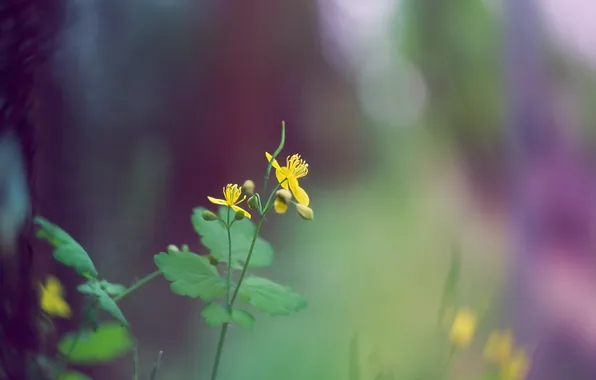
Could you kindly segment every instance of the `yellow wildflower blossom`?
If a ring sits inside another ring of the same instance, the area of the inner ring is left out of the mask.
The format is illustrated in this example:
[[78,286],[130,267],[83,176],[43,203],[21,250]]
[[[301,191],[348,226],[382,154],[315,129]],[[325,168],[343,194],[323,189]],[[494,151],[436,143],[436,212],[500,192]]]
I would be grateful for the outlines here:
[[513,347],[513,336],[510,330],[506,330],[504,331],[495,331],[490,334],[484,349],[483,356],[490,362],[494,364],[502,364],[507,361],[512,353]]
[[298,179],[305,177],[308,173],[308,164],[302,159],[300,155],[296,154],[287,157],[286,162],[286,166],[282,167],[279,164],[267,151],[266,153],[266,157],[268,161],[272,163],[272,167],[276,170],[276,178],[283,188],[292,192],[298,203],[308,207],[309,203],[309,195],[299,185]]
[[215,204],[227,206],[231,208],[236,212],[241,211],[243,212],[245,217],[251,218],[251,215],[245,210],[236,205],[246,200],[246,195],[241,198],[242,192],[241,188],[235,184],[229,184],[223,188],[224,199],[219,199],[208,196],[209,201]]
[[520,349],[516,349],[511,356],[511,357],[506,360],[501,367],[501,380],[524,380],[528,373],[530,365],[529,364],[529,359],[525,351]]
[[70,307],[63,298],[64,291],[59,279],[53,276],[49,276],[46,280],[46,284],[40,284],[41,293],[40,304],[41,309],[49,315],[66,318],[70,318],[71,314],[71,310]]
[[451,343],[457,348],[465,348],[470,344],[476,330],[477,324],[476,315],[470,310],[466,308],[462,308],[457,311],[451,328],[450,337]]

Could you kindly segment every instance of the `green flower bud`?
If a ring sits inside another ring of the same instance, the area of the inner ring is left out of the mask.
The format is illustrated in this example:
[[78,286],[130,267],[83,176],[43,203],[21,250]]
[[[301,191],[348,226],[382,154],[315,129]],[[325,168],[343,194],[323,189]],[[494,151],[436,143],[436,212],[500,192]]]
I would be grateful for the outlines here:
[[245,212],[243,210],[239,210],[235,212],[235,217],[234,217],[236,221],[240,221],[240,220],[244,219],[245,215]]
[[211,221],[219,219],[218,218],[218,216],[214,213],[208,210],[204,210],[202,214],[202,218],[207,221]]
[[259,210],[260,208],[260,200],[258,194],[254,194],[248,199],[247,204],[250,209],[254,209]]

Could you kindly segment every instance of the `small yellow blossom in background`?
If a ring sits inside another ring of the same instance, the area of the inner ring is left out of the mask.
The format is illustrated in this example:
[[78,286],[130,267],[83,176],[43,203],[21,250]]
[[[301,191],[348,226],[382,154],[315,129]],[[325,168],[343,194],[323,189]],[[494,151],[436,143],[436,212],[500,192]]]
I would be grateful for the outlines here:
[[54,276],[48,276],[45,284],[40,284],[41,291],[40,306],[43,311],[49,315],[66,318],[70,318],[71,314],[71,310],[70,307],[63,298],[64,290],[59,280]]
[[298,179],[305,177],[308,173],[308,164],[297,154],[287,157],[286,162],[286,166],[282,167],[279,164],[267,151],[266,153],[266,157],[268,161],[272,163],[272,167],[276,170],[276,178],[283,188],[292,192],[298,203],[308,207],[309,203],[309,197],[305,191],[299,185]]
[[460,308],[456,314],[450,332],[450,340],[454,347],[459,348],[465,348],[470,345],[472,339],[475,333],[477,325],[477,319],[475,314],[468,308]]
[[483,352],[484,357],[491,363],[501,365],[505,363],[510,357],[512,353],[514,341],[512,332],[508,329],[503,331],[495,331],[490,334]]
[[511,357],[506,360],[501,367],[501,380],[524,380],[528,374],[529,368],[529,359],[525,351],[521,349],[516,349],[511,356]]
[[229,184],[223,188],[224,199],[219,199],[207,196],[209,201],[215,204],[227,206],[231,208],[236,212],[241,211],[243,212],[245,217],[251,218],[251,215],[245,210],[236,205],[246,200],[246,196],[240,198],[242,194],[242,190],[238,185],[234,184]]

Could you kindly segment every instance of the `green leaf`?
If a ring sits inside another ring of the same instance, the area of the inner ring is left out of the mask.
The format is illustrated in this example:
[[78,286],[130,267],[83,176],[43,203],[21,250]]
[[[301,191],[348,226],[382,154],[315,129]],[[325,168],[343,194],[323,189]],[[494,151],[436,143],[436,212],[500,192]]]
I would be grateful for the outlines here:
[[154,261],[167,280],[172,282],[170,286],[173,293],[195,298],[199,297],[204,300],[209,300],[224,295],[226,291],[226,283],[220,276],[215,267],[210,264],[209,259],[188,251],[179,251],[171,250],[167,253],[162,252],[154,256]]
[[75,269],[80,275],[90,278],[95,278],[98,274],[96,269],[92,261],[87,253],[79,243],[59,227],[41,217],[34,217],[34,223],[38,225],[39,229],[36,233],[37,237],[47,241],[55,248],[53,256],[56,260],[67,266]]
[[116,303],[107,292],[102,285],[102,282],[95,280],[91,280],[86,283],[77,286],[77,290],[82,293],[97,297],[97,302],[99,307],[109,313],[119,321],[125,326],[129,325],[126,319]]
[[128,329],[114,322],[107,322],[101,324],[96,331],[86,330],[80,333],[77,340],[76,332],[65,334],[58,344],[58,351],[65,356],[70,363],[79,364],[89,364],[104,363],[110,361],[123,355],[130,351],[134,345],[134,341]]
[[57,378],[57,380],[92,380],[92,378],[80,372],[72,370],[67,370],[69,371],[62,372]]
[[307,303],[304,298],[290,289],[289,287],[283,286],[267,279],[255,276],[247,276],[242,284],[239,293],[242,300],[246,300],[257,309],[272,315],[287,315],[300,310],[306,307]]
[[232,316],[231,318],[232,322],[242,328],[248,329],[252,329],[254,325],[255,318],[252,314],[245,310],[237,309],[232,310]]
[[[227,231],[224,225],[218,221],[206,221],[202,218],[202,214],[205,208],[197,208],[193,210],[192,223],[195,230],[201,238],[201,243],[208,249],[213,257],[220,261],[228,262],[229,251]],[[232,254],[232,261],[231,266],[235,269],[241,269],[246,258],[256,229],[254,224],[250,219],[246,219],[234,222],[231,228]],[[254,268],[260,268],[270,266],[273,261],[273,250],[270,244],[262,238],[258,237],[255,244],[249,267]],[[221,207],[219,211],[220,216],[225,222],[227,219],[228,207]],[[233,220],[234,214],[231,210],[230,215],[230,220]]]
[[127,288],[127,287],[123,285],[119,284],[114,284],[110,283],[105,280],[101,280],[100,283],[100,287],[105,290],[105,292],[109,294],[111,296],[115,296],[119,295],[128,289]]
[[216,303],[212,302],[205,306],[201,312],[201,314],[205,320],[208,326],[215,327],[220,326],[224,323],[231,322],[231,317],[227,310],[222,306]]

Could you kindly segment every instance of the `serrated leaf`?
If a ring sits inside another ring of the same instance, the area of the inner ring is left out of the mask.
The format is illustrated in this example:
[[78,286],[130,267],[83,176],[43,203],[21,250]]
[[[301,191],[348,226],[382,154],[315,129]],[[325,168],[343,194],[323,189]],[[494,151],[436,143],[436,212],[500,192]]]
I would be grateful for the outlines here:
[[129,352],[134,347],[134,341],[128,329],[115,322],[107,322],[101,324],[96,331],[86,330],[80,333],[78,340],[75,332],[64,335],[58,344],[58,350],[70,363],[77,364],[92,364],[108,362],[121,356]]
[[199,297],[204,300],[209,300],[224,295],[226,291],[226,284],[217,271],[215,267],[210,264],[209,259],[188,251],[175,251],[173,250],[168,253],[160,253],[154,257],[154,261],[163,274],[166,279],[171,282],[170,287],[173,293],[195,298]]
[[97,298],[97,303],[99,307],[109,313],[119,321],[125,326],[127,326],[128,322],[116,303],[106,291],[102,286],[100,281],[95,280],[91,280],[86,283],[77,286],[77,290],[82,293],[90,295]]
[[225,323],[231,322],[231,316],[226,309],[222,306],[216,303],[212,302],[205,306],[201,312],[201,316],[204,318],[207,325],[213,327],[221,326],[224,322]]
[[57,378],[57,380],[93,380],[92,378],[80,372],[72,370],[68,370],[60,374]]
[[[205,208],[196,208],[193,212],[192,223],[195,230],[201,238],[201,243],[210,250],[211,255],[219,261],[228,262],[229,251],[227,231],[221,222],[217,221],[206,221],[202,218],[202,214]],[[232,252],[232,261],[231,266],[235,269],[241,269],[246,258],[256,229],[254,223],[250,220],[245,218],[239,221],[235,221],[231,228]],[[249,267],[254,268],[260,268],[272,265],[274,252],[270,244],[259,236],[255,244]],[[220,216],[223,220],[227,220],[228,207],[222,207],[219,211]],[[231,218],[235,215],[231,212]]]
[[77,273],[83,276],[93,278],[97,277],[98,273],[92,261],[87,253],[81,245],[67,233],[60,228],[45,219],[37,216],[34,221],[40,228],[36,234],[38,238],[48,241],[54,248],[53,257],[58,261],[69,267],[75,269]]
[[307,303],[305,299],[290,288],[276,283],[268,279],[255,276],[247,276],[241,286],[239,293],[242,297],[241,299],[248,300],[249,303],[257,309],[272,315],[287,315],[298,311],[306,307]]
[[252,314],[245,310],[237,309],[232,310],[232,316],[231,318],[232,322],[242,328],[248,329],[252,329],[254,325],[255,318]]

